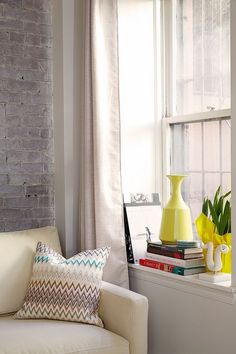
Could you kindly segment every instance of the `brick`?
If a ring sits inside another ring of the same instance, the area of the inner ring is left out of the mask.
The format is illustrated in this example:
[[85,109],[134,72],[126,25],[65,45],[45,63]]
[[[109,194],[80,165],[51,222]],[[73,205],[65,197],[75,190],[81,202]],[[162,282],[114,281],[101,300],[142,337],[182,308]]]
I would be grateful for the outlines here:
[[39,196],[39,207],[53,207],[54,205],[54,196],[50,195],[51,196]]
[[0,42],[4,42],[9,41],[9,36],[10,38],[9,31],[4,30],[0,30]]
[[6,104],[6,115],[16,115],[21,114],[24,108],[23,105],[18,103],[19,104],[14,104],[10,103],[12,104]]
[[41,176],[41,183],[47,185],[48,187],[50,186],[54,186],[54,174],[45,174]]
[[43,11],[51,11],[51,9],[52,5],[50,1],[46,0],[23,0],[22,5],[23,8],[34,9],[40,10]]
[[37,219],[42,218],[53,218],[54,216],[54,209],[52,208],[36,208],[34,209],[28,209],[25,214],[26,218],[33,218]]
[[32,102],[34,102],[36,104],[40,104],[44,103],[48,104],[52,104],[52,92],[48,94],[42,93],[40,93],[32,94]]
[[40,137],[43,138],[48,138],[46,139],[53,138],[53,130],[50,128],[43,128],[45,129],[41,129],[40,133]]
[[17,127],[21,125],[21,117],[16,115],[10,115],[6,116],[6,126],[17,126]]
[[14,220],[18,218],[20,218],[19,219],[23,217],[25,213],[23,212],[25,211],[15,208],[3,208],[1,209],[0,210],[0,220],[9,219]]
[[5,204],[7,208],[34,208],[37,206],[38,202],[37,198],[35,197],[31,197],[23,196],[21,197],[12,197],[5,200]]
[[44,171],[46,174],[50,174],[55,172],[54,168],[54,164],[52,163],[47,163],[45,164],[44,165]]
[[32,150],[37,151],[47,150],[49,146],[49,141],[45,139],[33,139],[31,140],[22,140],[22,149]]
[[39,11],[35,10],[23,9],[16,8],[6,5],[4,5],[4,17],[16,19],[24,21],[36,22],[38,24],[46,24],[50,25],[52,21],[51,20],[51,14],[49,13],[43,13]]
[[25,35],[22,33],[14,32],[10,32],[10,41],[20,43],[24,43],[25,39]]
[[41,177],[37,175],[27,174],[13,174],[11,173],[9,177],[9,184],[24,185],[39,184],[41,181]]
[[44,164],[42,163],[24,163],[23,162],[22,167],[25,173],[34,173],[38,174],[43,173],[44,168]]
[[21,101],[21,94],[19,93],[15,93],[7,91],[0,91],[0,103],[17,103],[15,102],[20,103]]
[[39,127],[39,128],[43,126],[51,126],[52,123],[51,120],[48,119],[48,117],[44,117],[39,115],[31,115],[29,116],[24,116],[22,119],[22,124],[29,127]]
[[9,127],[11,128],[7,128],[6,134],[8,138],[21,137],[27,137],[28,133],[27,135],[27,129],[24,127]]
[[[48,79],[48,73],[44,72],[40,70],[24,70],[26,71],[22,71],[21,74],[24,78],[24,80],[31,81],[47,81]],[[39,89],[41,89],[41,87],[39,84]],[[50,87],[51,89],[51,85],[50,83]]]
[[4,149],[4,152],[7,148],[7,140],[5,138],[1,138],[0,141],[0,150],[3,151]]
[[39,47],[33,46],[26,46],[25,49],[25,56],[28,57],[36,58],[41,59],[51,59],[52,57],[52,49],[50,48]]
[[[39,116],[47,116],[47,120],[49,120],[49,116],[50,118],[52,114],[52,109],[50,105],[42,104],[33,104],[31,105],[22,105],[22,106],[21,110],[24,115],[29,114],[31,117],[34,116],[37,118]],[[42,125],[44,125],[43,122]],[[46,121],[45,122],[46,124]]]
[[4,104],[0,104],[0,119],[5,117],[5,105]]
[[32,186],[27,186],[26,189],[26,195],[33,196],[43,195],[47,195],[48,193],[48,189],[46,185],[36,185]]
[[0,163],[0,174],[7,174],[8,172],[8,166],[6,162],[4,163]]
[[24,48],[23,45],[9,42],[7,43],[1,43],[0,50],[0,54],[6,56],[23,56],[24,52]]
[[2,184],[4,185],[0,185],[0,194],[1,198],[3,196],[12,195],[10,196],[17,195],[23,195],[24,193],[24,188],[22,186],[18,186],[5,184],[6,185]]
[[29,137],[38,138],[42,135],[40,135],[41,131],[40,128],[36,127],[31,127],[27,129],[28,131],[28,135]]
[[1,221],[0,222],[0,232],[4,232],[5,230],[5,222]]
[[5,65],[9,67],[15,67],[23,69],[37,69],[41,67],[41,63],[36,59],[30,58],[21,57],[9,56],[5,56],[3,60],[5,61]]
[[41,162],[42,159],[41,154],[39,151],[25,152],[27,151],[16,151],[12,150],[14,151],[7,151],[7,156],[8,162],[15,162],[19,161],[25,163],[36,163]]
[[10,79],[6,81],[6,89],[13,91],[19,91],[23,90],[24,91],[28,91],[32,92],[33,91],[37,91],[40,87],[38,83],[37,82],[20,80],[12,80]]
[[8,137],[5,141],[5,150],[7,151],[13,149],[18,150],[20,149],[22,144],[20,139],[15,138],[11,139],[8,139]]
[[2,163],[6,162],[6,153],[5,152],[1,152],[0,150],[0,163]]
[[39,69],[45,72],[50,73],[52,72],[52,64],[51,60],[41,60],[41,58],[38,62],[39,66]]
[[12,7],[21,8],[22,6],[22,0],[0,0],[0,4],[6,4]]
[[7,68],[3,67],[4,68],[0,68],[0,77],[6,79],[4,78],[9,79],[16,79],[17,77],[17,73],[15,69],[14,68],[12,69]]
[[31,34],[27,34],[26,39],[26,44],[35,45],[39,45],[41,44],[41,40],[40,35]]
[[46,218],[48,219],[43,219],[39,220],[39,227],[52,226],[56,225],[55,224],[55,219],[53,218]]
[[[0,185],[3,185],[8,183],[9,181],[9,176],[6,174],[0,174]],[[1,206],[1,202],[0,204]]]
[[52,46],[52,38],[51,38],[47,36],[41,36],[41,42],[40,40],[41,45],[47,47],[51,48]]
[[23,29],[24,27],[24,32],[29,33],[52,37],[52,27],[51,25],[41,24],[33,22],[24,22]]
[[[22,166],[20,162],[16,162],[10,163],[8,160],[7,166],[7,170],[6,168],[7,173],[14,173],[25,172],[23,167]],[[0,170],[1,172],[1,168],[0,166]]]
[[3,138],[7,137],[6,136],[6,129],[2,127],[0,127],[0,139]]
[[24,30],[23,29],[23,22],[19,20],[11,19],[0,19],[0,28],[4,28],[5,30],[8,29],[16,30],[17,28],[20,31]]
[[[24,115],[23,119],[22,124],[26,126],[31,126],[31,121],[35,121],[39,120],[39,124],[40,126],[44,126],[48,124],[49,118],[50,116],[51,118],[51,109],[49,105],[37,104],[32,105],[28,104],[18,103],[14,104],[10,103],[12,104],[6,104],[6,115]],[[42,116],[42,118],[40,121],[40,116]],[[5,110],[4,113],[5,115]]]
[[42,151],[42,155],[41,156],[42,162],[49,163],[53,163],[54,161],[54,159],[53,154],[48,151]]
[[24,230],[33,228],[37,228],[39,227],[39,223],[38,220],[31,220],[26,219],[26,220],[8,221],[5,224],[5,231],[13,231]]

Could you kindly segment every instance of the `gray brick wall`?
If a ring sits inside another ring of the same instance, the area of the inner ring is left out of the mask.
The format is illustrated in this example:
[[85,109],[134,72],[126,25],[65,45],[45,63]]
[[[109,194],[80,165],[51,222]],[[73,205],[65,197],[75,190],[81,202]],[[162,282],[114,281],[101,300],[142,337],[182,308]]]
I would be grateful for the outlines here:
[[39,227],[54,224],[54,169],[53,146],[52,107],[52,6],[51,0],[0,0],[0,231],[8,231]]

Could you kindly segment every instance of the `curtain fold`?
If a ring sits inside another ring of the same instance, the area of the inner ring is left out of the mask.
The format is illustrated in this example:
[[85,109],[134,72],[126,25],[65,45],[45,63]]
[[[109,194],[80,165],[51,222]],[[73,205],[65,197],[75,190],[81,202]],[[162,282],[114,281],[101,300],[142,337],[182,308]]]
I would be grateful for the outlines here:
[[128,275],[123,220],[123,203],[121,185],[120,127],[119,94],[118,36],[117,9],[117,0],[83,0],[83,26],[84,30],[83,37],[84,42],[83,55],[83,71],[80,125],[80,221],[80,246],[81,250],[105,246],[111,246],[111,253],[104,271],[104,280],[111,282],[124,287],[128,287]]

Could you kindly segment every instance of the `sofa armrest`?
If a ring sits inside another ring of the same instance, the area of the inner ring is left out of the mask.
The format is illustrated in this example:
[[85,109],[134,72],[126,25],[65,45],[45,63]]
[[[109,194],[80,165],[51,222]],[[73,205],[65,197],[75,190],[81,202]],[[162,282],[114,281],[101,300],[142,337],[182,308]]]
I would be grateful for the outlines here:
[[100,302],[99,314],[103,321],[105,328],[123,337],[129,341],[130,347],[130,354],[147,354],[147,329],[148,307],[148,301],[146,297],[131,291],[103,281]]

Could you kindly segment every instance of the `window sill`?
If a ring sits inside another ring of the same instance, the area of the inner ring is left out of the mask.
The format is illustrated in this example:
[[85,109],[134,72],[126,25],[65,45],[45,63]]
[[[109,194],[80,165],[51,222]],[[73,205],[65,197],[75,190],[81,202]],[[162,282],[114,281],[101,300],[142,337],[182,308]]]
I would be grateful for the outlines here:
[[146,267],[136,264],[129,264],[129,276],[133,278],[135,281],[140,280],[166,287],[176,289],[176,290],[195,295],[204,297],[225,303],[230,304],[234,304],[236,295],[236,288],[231,286],[231,282],[229,281],[218,284],[209,283],[198,279],[198,275],[186,276],[181,276],[166,272]]

